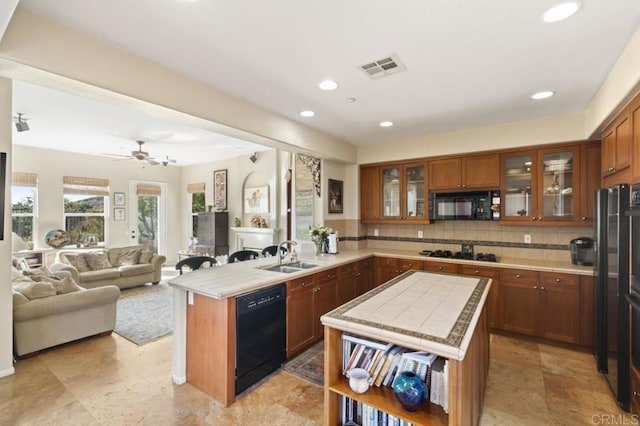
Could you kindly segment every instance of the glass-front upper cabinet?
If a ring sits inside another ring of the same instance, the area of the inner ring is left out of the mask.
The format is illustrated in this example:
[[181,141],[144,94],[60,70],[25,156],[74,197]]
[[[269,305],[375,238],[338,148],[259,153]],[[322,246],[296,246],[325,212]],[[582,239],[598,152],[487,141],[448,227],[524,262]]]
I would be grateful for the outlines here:
[[417,221],[428,222],[427,190],[425,177],[426,173],[426,162],[418,162],[416,163],[409,163],[397,164],[386,166],[381,166],[380,170],[382,193],[381,217],[384,219]]
[[533,224],[551,222],[572,222],[578,220],[577,208],[574,184],[578,184],[578,172],[580,147],[567,147],[543,149],[506,154],[502,155],[503,179],[503,221],[521,221],[528,220]]
[[575,156],[573,152],[569,151],[563,152],[551,152],[542,154],[542,210],[541,215],[546,218],[560,218],[565,219],[573,217],[575,209],[575,205],[573,193],[574,185],[574,174]]
[[524,152],[503,156],[503,198],[502,202],[503,208],[502,220],[534,220],[534,200],[533,198],[535,182],[535,152]]
[[381,169],[382,181],[382,216],[385,218],[400,218],[401,214],[400,210],[401,206],[400,200],[401,192],[401,186],[400,182],[401,172],[401,166],[394,166],[390,167],[384,167]]
[[405,206],[403,218],[410,220],[414,219],[423,220],[427,218],[426,190],[425,185],[425,165],[421,163],[417,164],[404,165],[405,188],[404,190],[405,196]]

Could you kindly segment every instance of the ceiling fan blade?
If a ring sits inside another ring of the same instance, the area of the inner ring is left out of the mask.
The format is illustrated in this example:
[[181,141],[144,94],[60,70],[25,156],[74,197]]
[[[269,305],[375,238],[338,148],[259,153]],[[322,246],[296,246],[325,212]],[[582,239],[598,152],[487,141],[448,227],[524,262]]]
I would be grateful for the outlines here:
[[127,159],[133,159],[134,157],[130,155],[126,155],[107,153],[101,153],[101,155],[109,156],[114,157],[119,157]]
[[160,164],[161,163],[152,158],[147,158],[145,161],[150,164],[155,166],[156,165]]

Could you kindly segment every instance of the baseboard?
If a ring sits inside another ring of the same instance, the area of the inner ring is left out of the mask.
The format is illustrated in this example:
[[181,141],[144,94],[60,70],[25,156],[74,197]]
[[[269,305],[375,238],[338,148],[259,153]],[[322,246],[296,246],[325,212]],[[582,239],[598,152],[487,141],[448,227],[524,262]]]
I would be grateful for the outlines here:
[[180,376],[172,375],[173,383],[179,385],[186,383],[186,377],[184,376]]
[[0,371],[0,378],[11,375],[15,374],[15,370],[14,367],[10,367],[9,369],[1,370]]

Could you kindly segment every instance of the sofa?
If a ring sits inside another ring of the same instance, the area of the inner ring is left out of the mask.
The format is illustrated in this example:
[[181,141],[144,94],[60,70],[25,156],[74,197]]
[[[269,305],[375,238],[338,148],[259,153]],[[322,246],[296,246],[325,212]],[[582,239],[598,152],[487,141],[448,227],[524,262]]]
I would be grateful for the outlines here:
[[84,289],[75,283],[68,272],[57,272],[45,277],[33,275],[27,276],[16,268],[12,268],[14,353],[19,357],[37,354],[40,350],[90,336],[101,334],[110,334],[115,327],[116,315],[116,304],[121,291],[115,286],[106,286],[94,289]]
[[65,271],[69,272],[74,280],[81,286],[85,288],[95,288],[108,285],[114,285],[121,289],[143,285],[147,283],[157,284],[161,281],[162,266],[166,261],[166,257],[144,249],[143,245],[116,247],[98,251],[83,251],[63,250],[57,253],[56,262],[49,267],[52,272]]

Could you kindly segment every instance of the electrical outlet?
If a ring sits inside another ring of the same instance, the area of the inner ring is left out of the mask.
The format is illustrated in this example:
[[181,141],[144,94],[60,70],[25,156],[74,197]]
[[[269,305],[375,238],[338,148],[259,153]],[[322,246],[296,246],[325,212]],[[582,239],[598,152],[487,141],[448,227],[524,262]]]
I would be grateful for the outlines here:
[[421,230],[419,230],[417,234],[418,234],[418,238],[423,238],[423,231]]
[[524,243],[529,244],[533,243],[532,242],[531,234],[524,234]]
[[374,229],[374,236],[377,236],[375,237],[379,236],[379,231],[378,229]]

